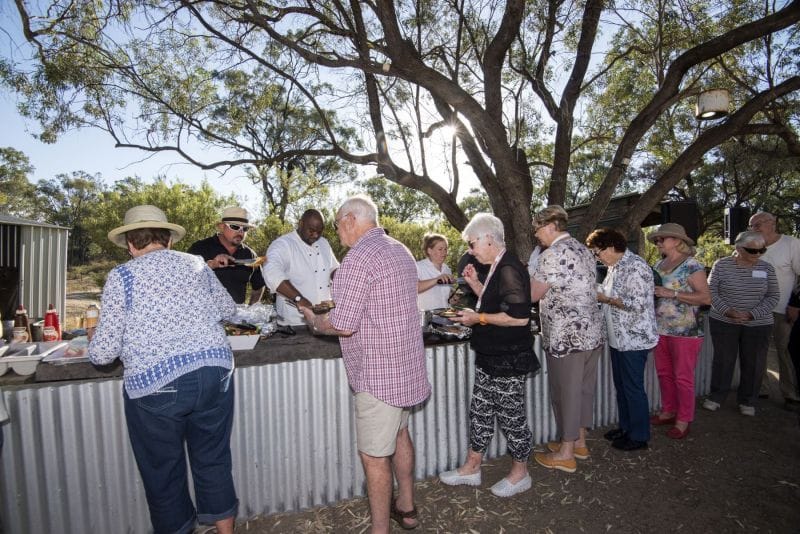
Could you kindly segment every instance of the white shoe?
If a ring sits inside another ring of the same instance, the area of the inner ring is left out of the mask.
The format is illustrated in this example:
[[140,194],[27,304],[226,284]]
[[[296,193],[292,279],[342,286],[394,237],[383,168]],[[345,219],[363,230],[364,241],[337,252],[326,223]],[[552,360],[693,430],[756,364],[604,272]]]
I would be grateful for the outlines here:
[[720,408],[720,404],[707,398],[703,401],[702,406],[705,409],[711,411],[715,411],[719,409]]
[[481,473],[479,470],[477,473],[466,475],[459,474],[457,469],[440,473],[439,478],[441,482],[447,485],[454,486],[460,485],[479,486],[481,483]]
[[524,478],[515,484],[510,482],[507,478],[504,478],[491,487],[491,492],[498,497],[509,497],[528,490],[532,487],[532,480],[529,474],[526,474],[525,478]]
[[755,409],[753,406],[743,405],[740,404],[739,407],[740,413],[743,415],[750,416],[754,416],[755,414]]

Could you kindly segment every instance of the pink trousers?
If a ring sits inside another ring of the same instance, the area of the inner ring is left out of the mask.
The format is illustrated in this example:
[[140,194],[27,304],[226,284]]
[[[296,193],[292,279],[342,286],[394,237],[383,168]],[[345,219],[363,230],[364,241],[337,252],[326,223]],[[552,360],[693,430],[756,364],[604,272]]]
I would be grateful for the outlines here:
[[660,335],[659,340],[654,352],[655,364],[660,386],[662,404],[661,413],[676,414],[676,420],[683,422],[692,422],[694,418],[695,406],[695,379],[694,374],[699,352],[703,343],[703,337],[685,337]]

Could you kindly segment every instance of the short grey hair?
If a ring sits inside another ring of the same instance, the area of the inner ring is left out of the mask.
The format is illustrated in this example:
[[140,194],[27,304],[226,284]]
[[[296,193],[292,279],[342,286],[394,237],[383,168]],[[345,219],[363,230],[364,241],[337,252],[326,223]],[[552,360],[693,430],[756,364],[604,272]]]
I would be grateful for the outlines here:
[[342,204],[337,212],[342,215],[349,213],[356,219],[370,222],[376,225],[378,224],[378,209],[376,204],[368,196],[359,194],[347,198]]
[[534,215],[532,222],[534,232],[539,228],[551,223],[554,223],[558,231],[564,231],[566,230],[569,217],[568,213],[561,205],[550,205]]
[[738,234],[735,240],[735,247],[743,247],[749,244],[755,245],[755,247],[762,248],[766,245],[765,239],[760,232],[750,231],[745,231]]
[[489,213],[477,213],[470,221],[464,229],[462,233],[463,240],[467,240],[471,237],[476,238],[485,235],[491,236],[496,243],[505,245],[504,232],[504,227],[502,221],[495,216]]

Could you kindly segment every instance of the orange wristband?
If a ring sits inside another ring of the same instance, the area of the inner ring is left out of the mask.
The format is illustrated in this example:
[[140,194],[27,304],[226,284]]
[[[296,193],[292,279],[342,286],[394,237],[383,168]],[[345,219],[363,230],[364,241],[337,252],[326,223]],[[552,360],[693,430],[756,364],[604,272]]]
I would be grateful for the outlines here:
[[484,314],[483,312],[479,314],[479,324],[482,325],[487,325],[488,323],[486,320],[485,312]]

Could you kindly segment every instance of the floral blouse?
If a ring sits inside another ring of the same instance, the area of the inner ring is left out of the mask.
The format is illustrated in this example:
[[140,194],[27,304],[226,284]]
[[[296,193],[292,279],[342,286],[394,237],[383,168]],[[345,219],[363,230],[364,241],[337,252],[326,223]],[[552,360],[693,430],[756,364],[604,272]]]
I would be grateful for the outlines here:
[[540,313],[544,348],[550,356],[561,358],[571,353],[593,350],[603,343],[603,322],[596,298],[596,262],[591,252],[574,238],[568,236],[556,241],[541,254],[533,278],[537,281],[548,285],[549,289],[540,300]]
[[[685,337],[702,337],[704,333],[704,327],[700,307],[681,302],[673,298],[656,298],[656,316],[659,335],[665,335]],[[663,287],[681,292],[694,292],[688,282],[688,278],[696,272],[706,270],[694,257],[690,257],[671,271],[665,271],[662,267],[664,260],[659,261],[654,268],[661,278]]]
[[609,333],[609,344],[614,348],[621,351],[629,351],[649,349],[655,346],[658,341],[653,297],[654,287],[652,268],[639,256],[627,249],[618,262],[609,268],[609,272],[603,284],[603,290],[605,294],[622,301],[623,309],[603,303],[603,312],[611,319],[607,322]]

